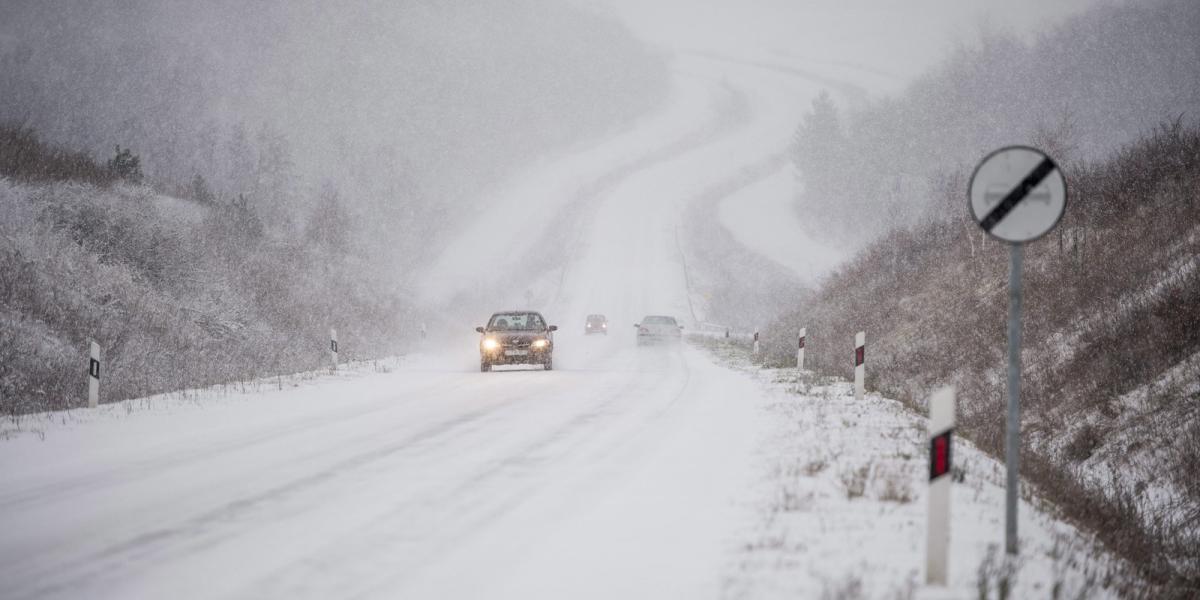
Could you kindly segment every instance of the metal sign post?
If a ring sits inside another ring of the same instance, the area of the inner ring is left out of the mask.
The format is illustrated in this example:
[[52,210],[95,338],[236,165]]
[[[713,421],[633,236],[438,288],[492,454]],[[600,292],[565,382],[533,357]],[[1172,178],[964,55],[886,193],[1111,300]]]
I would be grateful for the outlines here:
[[1010,244],[1010,275],[1009,290],[1006,457],[1007,467],[1005,547],[1008,554],[1016,554],[1018,550],[1017,520],[1020,438],[1019,399],[1020,376],[1021,316],[1023,244],[1040,238],[1056,226],[1064,213],[1067,199],[1066,180],[1055,162],[1043,152],[1026,146],[1011,146],[996,151],[984,158],[972,175],[968,195],[968,207],[971,215],[984,231],[994,237]]
[[1015,242],[1010,247],[1009,308],[1007,330],[1008,343],[1007,354],[1008,363],[1007,374],[1007,405],[1005,455],[1007,468],[1006,487],[1006,514],[1005,545],[1007,554],[1018,554],[1017,517],[1020,451],[1020,416],[1019,411],[1021,356],[1021,312],[1023,245]]

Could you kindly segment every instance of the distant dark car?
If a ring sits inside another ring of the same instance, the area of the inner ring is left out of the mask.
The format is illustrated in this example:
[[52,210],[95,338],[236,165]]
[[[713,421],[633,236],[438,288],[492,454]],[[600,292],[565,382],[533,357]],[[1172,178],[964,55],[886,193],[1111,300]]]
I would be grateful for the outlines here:
[[482,334],[480,341],[480,372],[489,372],[493,365],[526,364],[541,365],[548,371],[553,369],[553,343],[552,332],[557,331],[557,326],[547,325],[545,320],[539,313],[531,311],[508,311],[495,313],[490,319],[487,327],[477,327],[476,331]]
[[607,334],[608,324],[607,318],[604,315],[598,314],[587,315],[585,326],[585,334],[591,334],[596,333]]
[[643,318],[642,322],[634,325],[638,328],[637,339],[638,346],[655,343],[678,343],[681,339],[682,326],[678,324],[675,318],[670,316],[652,315]]

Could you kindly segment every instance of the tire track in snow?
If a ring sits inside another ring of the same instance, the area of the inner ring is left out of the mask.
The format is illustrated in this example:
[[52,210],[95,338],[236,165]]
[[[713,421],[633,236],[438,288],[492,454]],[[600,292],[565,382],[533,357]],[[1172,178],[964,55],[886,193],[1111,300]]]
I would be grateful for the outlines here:
[[[275,427],[212,441],[215,445],[199,450],[183,450],[161,455],[102,471],[93,471],[81,476],[0,495],[0,512],[13,510],[50,499],[61,501],[83,493],[89,493],[125,484],[156,475],[168,467],[175,468],[277,442],[284,438],[318,429],[331,427],[397,410],[405,406],[390,396],[379,399],[380,405],[366,408],[354,407],[332,414],[318,414]],[[422,391],[446,385],[441,380],[404,393],[422,395]]]
[[[346,476],[354,470],[365,467],[417,445],[428,442],[479,422],[492,415],[508,409],[530,398],[517,394],[503,402],[441,422],[395,442],[354,454],[319,470],[259,492],[229,501],[189,518],[179,525],[154,529],[74,559],[49,566],[49,572],[13,574],[18,565],[8,565],[6,575],[12,579],[8,583],[48,582],[23,590],[16,586],[6,591],[14,598],[30,598],[51,596],[129,574],[121,571],[120,567],[138,566],[144,569],[165,558],[178,558],[214,545],[225,539],[238,535],[240,531],[211,532],[207,529],[214,524],[233,521],[271,502],[323,483]],[[172,544],[193,541],[189,548],[172,548]],[[69,577],[60,576],[61,572],[75,574]],[[385,431],[379,435],[384,436],[391,432]],[[315,454],[324,454],[320,449]]]
[[[565,465],[589,465],[602,460],[648,434],[648,423],[659,421],[676,408],[691,384],[690,368],[679,352],[672,354],[672,368],[639,372],[636,378],[623,380],[620,385],[597,391],[594,396],[603,400],[503,456],[487,462],[434,495],[410,498],[356,531],[315,552],[300,562],[264,578],[251,595],[267,597],[287,594],[286,585],[314,565],[328,566],[328,556],[336,556],[341,563],[359,565],[378,558],[379,550],[409,528],[411,515],[430,506],[444,507],[435,543],[422,545],[414,563],[388,563],[391,568],[372,573],[361,573],[353,580],[361,586],[348,590],[344,578],[329,582],[327,587],[318,587],[317,595],[337,595],[349,598],[392,596],[387,592],[413,578],[457,549],[463,539],[483,532],[563,476]],[[661,395],[647,391],[670,388],[669,400],[642,414],[632,414],[623,404]],[[621,427],[610,425],[614,419],[636,420],[644,417],[641,427]],[[662,372],[675,376],[662,382]],[[304,588],[313,596],[310,580]]]

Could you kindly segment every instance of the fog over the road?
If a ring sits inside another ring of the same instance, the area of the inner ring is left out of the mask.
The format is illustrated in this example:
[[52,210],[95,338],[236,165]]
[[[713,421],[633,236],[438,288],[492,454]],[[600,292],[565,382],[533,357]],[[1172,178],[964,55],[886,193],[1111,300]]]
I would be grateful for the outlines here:
[[1108,0],[1064,0],[1060,1],[1018,0],[997,3],[989,0],[916,0],[901,2],[848,2],[837,0],[696,0],[657,0],[649,3],[635,0],[608,0],[608,4],[637,34],[647,40],[674,50],[700,50],[747,58],[772,59],[862,75],[862,84],[875,91],[896,91],[942,58],[954,44],[975,42],[982,29],[1012,30],[1028,37],[1066,17]]

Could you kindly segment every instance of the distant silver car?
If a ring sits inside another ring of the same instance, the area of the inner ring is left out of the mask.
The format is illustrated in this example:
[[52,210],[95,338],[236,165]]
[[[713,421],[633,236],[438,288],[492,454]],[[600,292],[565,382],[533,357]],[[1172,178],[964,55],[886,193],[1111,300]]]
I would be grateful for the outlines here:
[[678,323],[674,317],[658,315],[648,315],[639,323],[634,325],[638,328],[637,339],[638,346],[657,343],[677,343],[681,341],[681,333],[683,326]]
[[585,334],[601,333],[602,334],[607,335],[608,320],[603,314],[591,314],[586,317],[585,328]]

